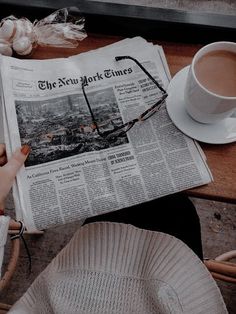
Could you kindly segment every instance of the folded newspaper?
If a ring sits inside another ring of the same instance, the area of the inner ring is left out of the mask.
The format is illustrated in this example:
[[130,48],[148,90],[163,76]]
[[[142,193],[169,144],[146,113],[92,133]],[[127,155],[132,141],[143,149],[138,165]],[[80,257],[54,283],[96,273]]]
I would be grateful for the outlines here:
[[[24,222],[28,230],[44,229],[127,207],[208,183],[213,179],[206,162],[205,157],[197,142],[184,135],[174,126],[169,117],[164,104],[158,112],[145,121],[138,122],[126,133],[119,134],[110,141],[98,133],[109,131],[137,117],[155,103],[160,95],[159,90],[142,70],[131,59],[116,61],[115,57],[121,55],[130,56],[137,59],[145,68],[165,89],[169,85],[170,75],[162,47],[148,42],[140,37],[130,38],[99,49],[67,58],[44,60],[23,60],[2,56],[0,60],[1,94],[1,141],[6,143],[8,157],[17,148],[24,144],[30,145],[31,152],[24,166],[19,173],[13,189],[16,217]],[[95,117],[99,132],[92,123]],[[82,81],[84,85],[85,95],[82,89]],[[87,105],[86,96],[91,108]]]

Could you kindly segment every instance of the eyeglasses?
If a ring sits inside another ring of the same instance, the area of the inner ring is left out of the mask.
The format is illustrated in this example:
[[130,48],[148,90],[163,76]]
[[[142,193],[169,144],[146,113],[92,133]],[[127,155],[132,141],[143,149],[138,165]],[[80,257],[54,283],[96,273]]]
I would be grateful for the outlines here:
[[114,126],[114,129],[102,132],[100,131],[99,126],[95,118],[94,114],[92,110],[87,96],[85,92],[85,81],[82,82],[82,91],[89,110],[92,120],[92,128],[93,130],[97,130],[97,132],[101,137],[106,139],[108,140],[126,133],[138,122],[140,122],[144,121],[148,119],[158,111],[159,111],[161,107],[168,95],[164,88],[159,84],[147,70],[143,67],[141,63],[134,58],[130,56],[118,56],[114,58],[116,59],[114,60],[118,61],[126,59],[129,59],[135,62],[144,73],[148,76],[151,81],[155,84],[162,94],[161,98],[153,105],[145,111],[138,117],[128,122],[122,124],[118,126]]

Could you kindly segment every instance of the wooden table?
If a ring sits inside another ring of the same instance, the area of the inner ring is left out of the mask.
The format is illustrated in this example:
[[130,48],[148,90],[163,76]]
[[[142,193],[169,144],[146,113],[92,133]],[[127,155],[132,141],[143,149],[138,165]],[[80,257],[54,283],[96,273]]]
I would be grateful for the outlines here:
[[[203,186],[186,191],[189,196],[197,197],[232,203],[236,203],[236,143],[221,145],[213,145],[200,143],[201,147],[202,147],[207,158],[207,162],[213,174],[214,182]],[[80,43],[78,48],[72,49],[38,48],[33,55],[32,58],[39,59],[45,59],[59,57],[65,57],[98,48],[112,43],[122,39],[122,37],[93,34],[88,34],[88,37]],[[168,42],[153,41],[154,43],[162,45],[165,53],[170,70],[172,76],[185,66],[190,64],[194,55],[202,45],[196,44],[191,44]]]

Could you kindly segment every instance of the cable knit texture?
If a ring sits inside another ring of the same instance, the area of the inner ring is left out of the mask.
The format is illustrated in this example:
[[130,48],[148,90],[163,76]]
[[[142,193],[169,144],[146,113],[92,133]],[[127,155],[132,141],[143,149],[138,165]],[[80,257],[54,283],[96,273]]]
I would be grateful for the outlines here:
[[9,313],[38,313],[42,314],[51,313],[75,313],[88,314],[92,313],[123,314],[131,313],[140,314],[149,314],[153,313],[168,314],[184,313],[189,314],[205,313],[210,314],[223,314],[227,312],[223,299],[215,282],[204,265],[192,251],[181,241],[169,235],[157,232],[144,230],[129,225],[105,222],[89,224],[79,229],[68,244],[39,276],[26,293],[15,305]]

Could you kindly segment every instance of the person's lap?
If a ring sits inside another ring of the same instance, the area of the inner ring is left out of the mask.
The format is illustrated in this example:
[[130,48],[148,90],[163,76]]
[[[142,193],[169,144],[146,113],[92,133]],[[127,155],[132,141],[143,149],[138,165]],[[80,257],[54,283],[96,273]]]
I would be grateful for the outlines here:
[[194,206],[187,196],[180,193],[164,197],[138,205],[97,216],[92,217],[86,220],[84,224],[99,221],[107,221],[124,223],[133,225],[140,228],[150,230],[162,232],[175,236],[184,242],[202,259],[203,259],[200,224],[198,215]]

